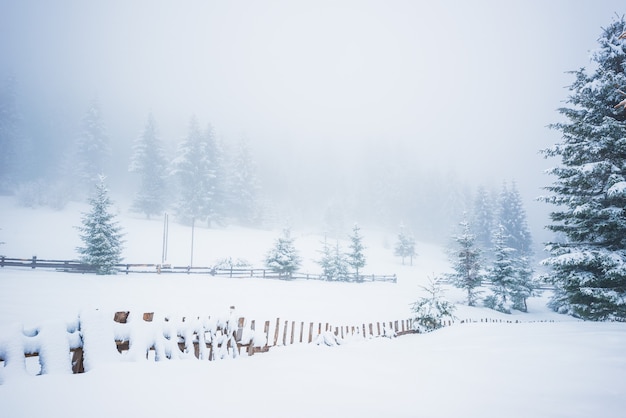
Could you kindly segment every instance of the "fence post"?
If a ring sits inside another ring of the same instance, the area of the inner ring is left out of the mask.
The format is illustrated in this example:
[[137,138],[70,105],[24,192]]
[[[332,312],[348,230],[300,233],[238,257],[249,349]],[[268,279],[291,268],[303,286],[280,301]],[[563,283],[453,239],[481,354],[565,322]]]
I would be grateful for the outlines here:
[[0,256],[0,267],[4,267],[5,265],[5,256]]
[[32,259],[32,267],[30,268],[35,269],[36,266],[37,256],[33,256]]
[[311,343],[312,341],[312,336],[314,323],[312,322],[310,322],[309,330],[309,334],[308,343]]
[[279,332],[280,326],[280,318],[277,318],[276,323],[275,330],[274,341],[273,346],[276,346],[277,344]]

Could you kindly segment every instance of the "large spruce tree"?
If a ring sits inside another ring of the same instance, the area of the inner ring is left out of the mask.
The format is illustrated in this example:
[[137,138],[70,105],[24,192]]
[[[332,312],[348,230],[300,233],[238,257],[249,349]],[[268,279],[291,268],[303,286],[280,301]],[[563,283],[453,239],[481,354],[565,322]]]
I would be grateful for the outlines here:
[[143,213],[149,218],[153,215],[161,215],[166,206],[167,199],[166,186],[166,163],[161,144],[158,135],[156,123],[152,114],[150,114],[142,135],[138,137],[135,142],[131,161],[129,171],[136,173],[140,176],[140,182],[139,189],[134,198],[132,209],[138,212]]
[[190,224],[194,221],[207,222],[209,226],[216,216],[216,201],[218,196],[216,182],[218,175],[216,157],[212,154],[215,145],[212,131],[202,132],[197,120],[194,116],[190,122],[188,135],[179,145],[177,157],[174,161],[172,174],[177,178],[179,192],[177,210],[178,218],[184,223]]
[[556,239],[546,245],[552,256],[544,262],[553,268],[548,280],[557,287],[551,306],[557,310],[588,320],[626,319],[626,109],[621,105],[626,89],[626,45],[620,37],[626,29],[626,23],[623,17],[615,19],[603,32],[599,40],[600,47],[592,55],[593,66],[591,72],[583,68],[573,72],[575,80],[570,87],[570,95],[566,102],[569,106],[558,110],[567,120],[550,126],[562,133],[562,141],[554,146],[543,151],[545,157],[558,157],[561,163],[548,171],[556,178],[551,186],[545,188],[551,193],[542,199],[557,207],[551,214],[552,223],[547,227],[556,233]]

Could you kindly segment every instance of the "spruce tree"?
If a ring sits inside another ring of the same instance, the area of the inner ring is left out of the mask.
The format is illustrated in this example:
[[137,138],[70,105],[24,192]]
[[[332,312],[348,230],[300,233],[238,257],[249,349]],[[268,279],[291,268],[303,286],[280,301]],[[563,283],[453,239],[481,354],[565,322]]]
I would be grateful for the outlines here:
[[471,232],[470,225],[467,221],[462,221],[460,224],[462,232],[454,237],[456,243],[458,247],[452,251],[452,261],[454,272],[447,275],[449,279],[456,288],[464,289],[467,293],[467,301],[469,306],[474,306],[478,297],[477,287],[481,285],[482,279],[481,250],[476,246],[475,237]]
[[18,124],[19,118],[16,101],[16,82],[14,77],[9,77],[0,90],[0,189],[0,193],[6,193],[12,191],[12,186],[19,180],[17,174],[20,160]]
[[476,241],[483,251],[483,254],[487,254],[493,246],[492,242],[492,238],[494,227],[494,205],[490,195],[484,186],[479,186],[475,195],[472,217],[472,225],[473,231],[476,237]]
[[274,244],[274,247],[267,253],[265,262],[266,267],[279,274],[279,277],[284,277],[291,278],[293,272],[297,271],[301,264],[301,258],[297,250],[294,245],[294,238],[291,237],[290,229],[285,229],[282,236],[277,239]]
[[96,182],[102,174],[106,172],[106,166],[107,160],[111,153],[109,141],[104,125],[100,106],[97,100],[92,100],[82,121],[82,130],[76,141],[76,159],[73,167],[74,167],[76,178],[80,185],[86,189]]
[[332,259],[332,266],[335,280],[345,281],[349,280],[349,264],[345,254],[342,250],[338,240],[335,242],[334,256]]
[[88,199],[92,209],[87,213],[83,213],[82,226],[77,228],[81,232],[80,237],[84,244],[83,248],[78,246],[77,250],[81,255],[81,261],[95,268],[97,274],[116,274],[115,266],[121,262],[121,258],[123,239],[122,229],[115,220],[115,215],[110,212],[111,203],[105,183],[105,176],[100,176],[94,195]]
[[248,143],[245,139],[241,139],[238,144],[231,169],[229,194],[230,198],[229,211],[242,225],[252,225],[258,221],[258,201],[259,181],[257,176],[255,166],[251,154]]
[[511,292],[516,273],[514,256],[515,250],[506,245],[507,241],[503,226],[499,225],[493,237],[494,247],[493,251],[494,257],[492,265],[488,270],[485,278],[491,282],[493,294],[485,298],[485,305],[490,308],[506,313],[510,313],[508,305],[511,300]]
[[321,258],[317,262],[322,269],[322,277],[327,281],[334,280],[335,276],[333,258],[334,260],[333,250],[328,243],[326,236],[323,242],[323,246],[321,251]]
[[346,254],[348,259],[348,264],[354,269],[356,281],[362,281],[358,271],[365,266],[366,262],[365,256],[363,252],[365,248],[362,242],[362,237],[360,234],[360,227],[355,223],[352,230],[352,233],[349,238],[350,240],[350,246],[349,244],[350,251]]
[[410,258],[410,265],[413,265],[413,258],[416,254],[415,247],[415,239],[409,234],[405,230],[404,226],[401,226],[400,231],[397,238],[396,244],[394,250],[394,255],[401,257],[403,266],[405,263],[405,258],[408,257]]
[[525,256],[530,257],[532,254],[532,237],[527,222],[526,214],[520,194],[514,182],[509,186],[503,182],[502,190],[499,198],[498,224],[503,226],[507,246],[517,251],[520,256]]
[[177,156],[173,163],[172,173],[178,181],[178,194],[177,215],[181,222],[188,224],[192,224],[194,220],[210,223],[214,210],[212,206],[214,202],[215,192],[213,182],[216,175],[213,164],[210,159],[209,148],[207,137],[200,129],[197,119],[193,116],[189,125],[188,135],[179,145]]
[[622,17],[615,19],[603,32],[599,40],[600,47],[592,55],[593,68],[589,71],[583,68],[573,72],[575,80],[569,88],[570,94],[566,102],[569,106],[558,110],[567,120],[550,126],[562,134],[562,142],[542,151],[546,157],[557,157],[561,163],[548,171],[556,179],[546,188],[551,194],[541,199],[557,207],[550,215],[552,223],[548,227],[558,238],[546,245],[551,256],[543,262],[553,269],[547,279],[557,287],[550,305],[557,311],[592,320],[626,319],[626,187],[626,109],[622,106],[626,84],[626,45],[620,36],[626,29],[626,23]]
[[148,219],[153,215],[158,215],[162,214],[166,206],[167,199],[166,180],[166,163],[161,144],[158,135],[156,123],[152,114],[150,114],[142,135],[135,141],[132,158],[130,164],[129,171],[139,174],[140,178],[140,183],[139,190],[136,194],[133,202],[132,209],[137,212],[144,213]]

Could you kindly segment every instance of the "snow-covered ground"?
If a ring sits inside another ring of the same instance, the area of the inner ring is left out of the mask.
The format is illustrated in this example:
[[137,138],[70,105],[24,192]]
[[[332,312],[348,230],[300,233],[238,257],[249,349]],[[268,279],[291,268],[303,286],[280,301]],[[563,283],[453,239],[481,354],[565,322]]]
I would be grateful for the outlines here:
[[[514,324],[478,323],[456,325],[430,334],[354,341],[334,348],[307,344],[273,348],[269,353],[214,362],[193,360],[149,361],[104,363],[81,375],[53,374],[6,380],[0,387],[0,417],[83,417],[188,416],[207,415],[241,417],[458,417],[623,417],[626,410],[626,324],[581,322],[550,312],[545,306],[547,294],[530,300],[528,314],[503,315],[487,309],[458,305],[456,314],[459,319],[500,318],[525,322]],[[332,283],[299,280],[287,281],[180,275],[139,274],[102,276],[7,268],[0,270],[0,330],[17,326],[30,329],[48,321],[70,322],[86,310],[149,312],[177,315],[223,315],[234,304],[237,314],[249,319],[329,322],[339,326],[409,318],[409,304],[417,298],[428,277],[448,269],[446,258],[439,247],[419,243],[414,266],[405,266],[391,253],[395,235],[362,227],[368,258],[367,274],[398,274],[398,283]],[[17,207],[11,198],[1,197],[0,253],[10,257],[38,257],[44,259],[76,259],[75,247],[80,244],[76,230],[84,205],[71,205],[63,213],[45,209],[30,210]],[[210,265],[222,257],[243,258],[262,268],[262,258],[280,232],[229,227],[217,229],[195,228],[194,265]],[[132,263],[157,263],[161,261],[162,220],[145,220],[121,210],[119,220],[126,232],[125,261]],[[170,223],[169,263],[187,266],[190,258],[190,228]],[[307,271],[317,273],[321,235],[318,231],[293,231]],[[464,293],[447,287],[447,298],[461,303]]]

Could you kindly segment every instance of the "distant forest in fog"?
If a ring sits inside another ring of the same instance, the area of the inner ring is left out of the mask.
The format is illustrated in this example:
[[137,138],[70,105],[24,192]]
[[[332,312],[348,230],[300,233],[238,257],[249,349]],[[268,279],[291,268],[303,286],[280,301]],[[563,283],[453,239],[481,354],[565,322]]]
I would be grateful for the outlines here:
[[[302,149],[266,145],[254,142],[254,131],[233,138],[220,135],[218,126],[214,128],[219,149],[222,169],[232,171],[236,148],[242,141],[250,144],[250,157],[255,175],[257,213],[254,222],[256,227],[282,227],[288,225],[306,225],[337,236],[344,235],[355,222],[396,231],[402,225],[418,239],[439,242],[446,242],[458,222],[471,211],[477,185],[469,184],[462,179],[462,173],[421,167],[416,151],[407,151],[394,142],[372,142],[354,143],[353,148],[332,149],[305,144]],[[16,194],[24,206],[48,205],[61,209],[68,200],[84,201],[88,195],[75,168],[90,161],[81,161],[78,145],[85,136],[90,104],[86,104],[82,113],[70,114],[66,112],[37,113],[36,106],[24,111],[18,79],[9,75],[3,79],[0,101],[4,163],[2,169],[2,194]],[[98,122],[102,128],[103,138],[109,151],[103,150],[101,171],[106,176],[112,195],[125,210],[130,208],[133,196],[139,187],[138,175],[129,171],[135,142],[142,134],[149,112],[144,119],[135,121],[135,127],[123,132],[115,121],[124,118],[112,109],[101,109]],[[181,143],[188,134],[188,126],[182,126],[176,137],[164,137],[158,133],[170,173]],[[174,211],[177,198],[175,180],[171,177],[162,195],[166,211]],[[237,223],[229,214],[228,202],[221,202],[224,212],[220,224]],[[157,130],[168,115],[153,115]],[[201,127],[210,126],[210,121],[197,121]],[[222,186],[227,194],[230,182],[226,181]],[[232,172],[223,177],[233,177]]]

